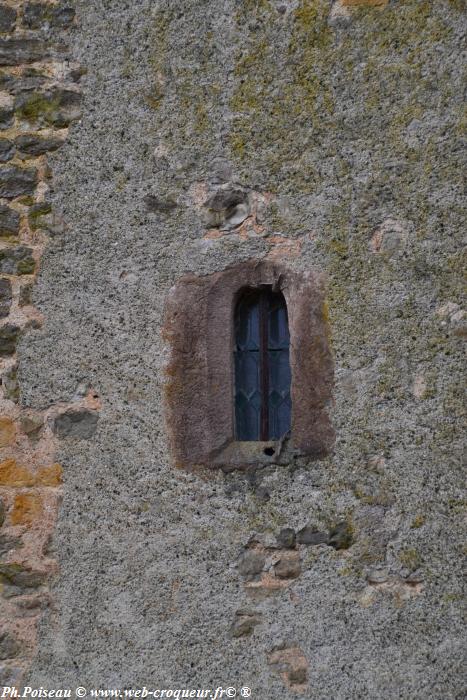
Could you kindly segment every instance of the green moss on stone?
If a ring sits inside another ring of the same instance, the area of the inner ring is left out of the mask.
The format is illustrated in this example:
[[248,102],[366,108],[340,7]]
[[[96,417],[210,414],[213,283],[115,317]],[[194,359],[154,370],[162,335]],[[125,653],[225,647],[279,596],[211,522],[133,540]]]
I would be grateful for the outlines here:
[[410,570],[410,571],[414,571],[420,567],[422,563],[422,559],[420,553],[416,549],[412,547],[403,549],[399,554],[399,559],[403,566]]
[[55,114],[60,107],[60,100],[58,97],[53,99],[47,99],[37,93],[33,93],[17,111],[17,116],[30,122],[37,122],[41,120],[48,122],[52,122]]
[[24,275],[33,274],[35,270],[35,262],[33,258],[28,258],[19,262],[17,266],[17,270],[19,275]]

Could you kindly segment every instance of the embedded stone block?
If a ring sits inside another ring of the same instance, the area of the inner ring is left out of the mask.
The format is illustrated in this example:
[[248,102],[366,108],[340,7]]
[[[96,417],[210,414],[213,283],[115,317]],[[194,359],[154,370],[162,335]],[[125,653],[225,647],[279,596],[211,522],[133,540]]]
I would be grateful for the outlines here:
[[47,90],[40,92],[23,92],[18,95],[15,102],[15,111],[20,118],[37,125],[49,125],[57,127],[66,127],[73,121],[80,118],[81,114],[81,95],[75,91],[59,88]]
[[16,275],[33,274],[35,269],[35,262],[32,249],[26,246],[18,246],[13,248],[6,248],[0,251],[0,272],[5,274]]
[[0,328],[0,357],[4,357],[9,356],[14,354],[16,349],[16,342],[20,332],[20,328],[13,324],[7,324]]
[[9,6],[4,3],[0,3],[0,33],[6,33],[14,31],[16,22],[17,14],[16,10]]
[[35,482],[37,486],[59,487],[62,483],[62,479],[63,471],[61,465],[56,463],[48,467],[43,467],[39,469],[36,475]]
[[23,525],[30,526],[42,520],[44,512],[43,500],[40,494],[36,493],[21,493],[15,496],[13,507],[10,517],[12,525]]
[[54,433],[61,438],[70,437],[84,439],[90,439],[94,434],[96,430],[99,417],[97,413],[86,409],[70,409],[65,412],[57,416],[54,421],[53,426]]
[[15,153],[15,148],[13,142],[8,139],[0,138],[0,162],[6,162],[12,159]]
[[23,195],[33,195],[37,184],[37,178],[38,174],[36,168],[22,168],[11,165],[0,169],[0,197],[4,197],[10,199]]
[[318,531],[317,529],[311,526],[306,526],[300,530],[297,535],[297,541],[301,544],[310,546],[314,546],[328,543],[328,533]]
[[344,6],[354,7],[363,6],[372,6],[383,7],[388,4],[388,0],[341,0],[341,4]]
[[0,581],[2,581],[20,588],[35,588],[41,585],[45,582],[47,575],[41,571],[36,571],[21,564],[15,563],[0,563]]
[[4,318],[8,316],[10,311],[12,300],[12,291],[11,282],[7,279],[0,279],[0,318]]
[[15,443],[15,438],[16,432],[15,425],[12,419],[7,416],[0,416],[0,448]]
[[0,485],[8,487],[28,487],[34,485],[34,477],[29,470],[22,466],[18,465],[15,459],[8,459],[0,463]]
[[0,39],[0,66],[12,66],[24,63],[30,63],[47,58],[50,54],[50,49],[44,41],[32,38],[24,38],[18,39],[16,38]]
[[23,24],[29,29],[37,30],[38,29],[46,29],[50,27],[65,29],[72,25],[75,15],[75,11],[72,7],[65,5],[50,5],[50,3],[36,2],[31,2],[26,4],[23,15]]
[[0,205],[0,237],[7,237],[16,236],[19,234],[20,216],[17,212],[7,206]]
[[305,692],[308,680],[308,661],[303,652],[299,647],[284,647],[273,650],[269,655],[268,660],[271,667],[278,672],[286,685],[296,692],[301,693]]
[[15,145],[19,156],[23,158],[28,157],[34,157],[42,155],[48,152],[55,151],[63,145],[64,140],[58,137],[42,137],[35,134],[22,134],[15,139]]

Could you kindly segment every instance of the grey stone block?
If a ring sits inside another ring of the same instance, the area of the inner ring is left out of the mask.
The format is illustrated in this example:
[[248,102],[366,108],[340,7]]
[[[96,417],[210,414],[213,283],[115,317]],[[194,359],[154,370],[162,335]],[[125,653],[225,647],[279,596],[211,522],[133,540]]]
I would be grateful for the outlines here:
[[0,138],[0,162],[6,162],[12,159],[15,153],[15,148],[13,142],[8,139]]
[[19,232],[20,217],[18,213],[7,206],[3,205],[0,205],[0,236],[5,237],[16,236]]
[[71,409],[57,416],[54,421],[53,430],[58,437],[63,438],[69,437],[83,439],[90,439],[96,431],[99,417],[97,413],[84,409],[77,410]]
[[17,15],[16,11],[13,7],[9,6],[4,3],[0,3],[0,32],[5,33],[13,31],[15,27]]
[[50,49],[44,41],[33,38],[11,38],[9,39],[0,39],[0,66],[12,66],[24,63],[30,63],[47,58],[50,54]]
[[7,279],[0,279],[0,318],[5,318],[9,313],[11,307],[12,295],[12,290],[10,281]]
[[25,169],[10,165],[0,168],[0,196],[11,199],[21,195],[29,195],[34,193],[37,182],[37,169]]
[[18,246],[16,247],[0,249],[0,272],[4,274],[16,275],[31,274],[35,271],[35,262],[32,249],[26,246]]

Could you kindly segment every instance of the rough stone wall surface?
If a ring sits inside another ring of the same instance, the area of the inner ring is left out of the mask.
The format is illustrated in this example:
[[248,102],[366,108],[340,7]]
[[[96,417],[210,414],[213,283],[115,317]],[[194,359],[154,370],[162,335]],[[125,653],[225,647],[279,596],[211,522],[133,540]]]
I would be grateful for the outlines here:
[[43,611],[51,602],[48,585],[50,578],[57,570],[57,563],[48,548],[61,498],[62,468],[55,460],[57,443],[71,421],[74,430],[82,433],[84,426],[97,421],[98,397],[90,388],[82,386],[70,401],[53,404],[47,401],[34,408],[20,401],[17,344],[21,336],[42,328],[43,316],[32,302],[32,287],[37,275],[46,241],[62,231],[62,222],[51,206],[52,176],[48,154],[63,147],[70,124],[80,117],[79,66],[68,61],[66,35],[74,20],[74,8],[59,3],[11,0],[0,3],[0,374],[0,613],[2,622],[0,630],[0,683],[10,686],[20,682],[37,649],[37,624]]
[[[6,397],[3,410],[8,537],[27,538],[2,556],[7,563],[37,556],[48,568],[38,645],[24,630],[31,609],[19,582],[2,586],[2,605],[8,606],[9,637],[2,637],[5,673],[18,676],[38,648],[27,678],[30,685],[54,687],[183,687],[251,686],[253,698],[462,698],[462,628],[460,616],[463,517],[461,352],[467,329],[462,308],[461,140],[464,130],[461,59],[465,30],[464,0],[364,2],[353,0],[77,0],[73,28],[54,2],[45,21],[31,3],[2,2],[1,32],[14,32],[16,59],[3,33],[0,38],[1,116],[6,121],[0,181],[2,227],[7,233],[1,265],[3,308],[13,310],[1,328],[4,357],[13,358],[15,336],[33,319],[18,345],[20,401]],[[337,438],[333,454],[317,462],[291,456],[289,462],[252,471],[189,473],[175,469],[169,457],[162,405],[168,351],[160,332],[169,289],[185,274],[207,275],[243,261],[266,259],[285,261],[295,271],[315,270],[327,277],[327,306],[335,368],[332,419]],[[11,461],[28,437],[13,444],[21,416],[47,415],[43,439],[48,458],[17,471]],[[82,64],[83,117],[71,127],[67,142],[48,162],[24,135],[40,129],[50,151],[78,114],[76,81]],[[51,488],[48,539],[28,551],[37,503]],[[49,199],[59,225],[28,226]],[[22,281],[29,283],[48,235],[32,303]],[[71,41],[69,58],[56,59],[55,32]],[[63,499],[53,536],[59,474],[56,462],[63,467]],[[45,59],[47,80],[17,65],[34,66]],[[8,359],[3,390],[17,392]],[[48,469],[58,484],[41,483],[38,468]],[[54,94],[58,83],[67,97]]]

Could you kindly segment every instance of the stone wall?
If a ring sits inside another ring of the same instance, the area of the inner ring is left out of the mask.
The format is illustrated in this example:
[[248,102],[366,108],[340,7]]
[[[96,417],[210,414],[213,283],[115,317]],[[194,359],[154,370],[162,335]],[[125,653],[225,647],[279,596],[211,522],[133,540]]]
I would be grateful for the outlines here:
[[78,432],[97,415],[98,397],[86,387],[69,402],[52,404],[46,401],[34,409],[20,402],[17,344],[19,338],[42,327],[44,318],[32,302],[32,288],[40,267],[43,252],[48,240],[63,230],[63,223],[51,207],[53,175],[48,155],[63,147],[71,123],[80,117],[79,66],[69,61],[67,55],[67,34],[74,21],[75,11],[70,6],[53,2],[23,2],[14,0],[0,3],[0,332],[1,397],[0,402],[0,545],[1,615],[4,622],[0,634],[0,682],[10,686],[20,682],[35,652],[37,641],[37,623],[43,610],[50,604],[49,579],[57,570],[57,561],[50,555],[49,544],[62,494],[62,466],[55,462],[57,440],[71,431],[67,424],[71,421]]
[[[462,137],[466,126],[462,102],[461,50],[465,31],[464,0],[366,0],[105,0],[76,2],[76,19],[68,4],[3,2],[0,39],[2,140],[0,144],[2,343],[1,479],[5,518],[2,534],[2,601],[8,622],[1,642],[4,683],[26,677],[30,685],[50,687],[251,687],[253,699],[293,697],[455,699],[462,697],[461,532],[465,509],[462,489],[463,405],[460,380],[466,328],[462,302]],[[170,353],[161,331],[169,290],[185,275],[208,276],[244,262],[270,260],[326,280],[324,315],[329,325],[336,377],[330,413],[336,437],[333,453],[315,461],[285,451],[278,460],[257,469],[186,472],[173,466],[162,405]]]

